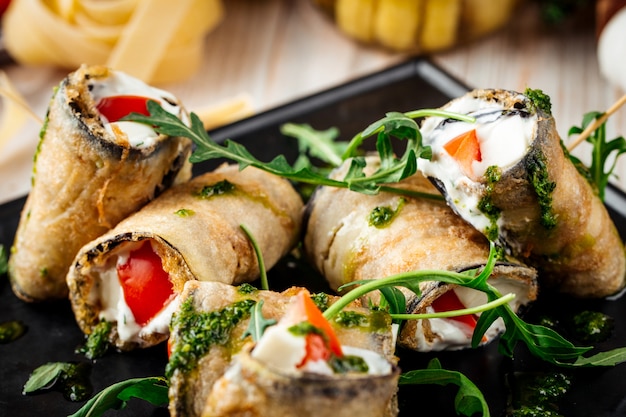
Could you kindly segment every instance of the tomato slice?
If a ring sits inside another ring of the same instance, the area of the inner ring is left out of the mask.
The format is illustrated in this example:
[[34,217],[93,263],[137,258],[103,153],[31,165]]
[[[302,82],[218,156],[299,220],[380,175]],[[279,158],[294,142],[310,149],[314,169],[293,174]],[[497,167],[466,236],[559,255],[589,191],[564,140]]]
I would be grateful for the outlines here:
[[121,95],[117,96],[111,96],[100,99],[96,106],[99,112],[111,123],[118,121],[122,118],[134,112],[148,116],[149,112],[147,108],[147,103],[151,98],[141,96],[129,95]]
[[482,161],[482,157],[480,149],[480,144],[477,137],[475,128],[462,134],[452,139],[445,144],[444,148],[461,166],[465,174],[469,176],[473,175],[472,165],[474,161]]
[[301,363],[298,367],[304,366],[308,361],[313,361],[322,360],[327,361],[331,356],[331,352],[327,346],[325,340],[321,335],[312,333],[306,336],[306,346],[305,344],[306,353]]
[[[331,325],[325,318],[306,290],[302,290],[295,296],[295,300],[286,314],[282,321],[293,325],[303,321],[307,321],[322,332],[326,338],[324,338],[319,335],[311,334],[307,335],[307,354],[303,360],[303,364],[310,360],[316,360],[308,356],[311,354],[318,358],[328,358],[331,353],[339,357],[343,356],[341,345]],[[320,352],[322,347],[327,353]],[[317,339],[311,336],[318,336]]]
[[145,240],[140,248],[131,252],[126,263],[117,266],[118,277],[123,290],[125,301],[132,312],[137,323],[142,326],[148,323],[174,296],[173,286],[167,273],[163,269],[160,257],[153,251],[150,242]]
[[[449,290],[437,298],[432,304],[433,309],[437,312],[444,312],[458,310],[466,308],[458,297],[455,291]],[[476,327],[477,319],[475,315],[472,314],[468,315],[449,317],[448,319],[457,321],[468,325],[472,330]]]

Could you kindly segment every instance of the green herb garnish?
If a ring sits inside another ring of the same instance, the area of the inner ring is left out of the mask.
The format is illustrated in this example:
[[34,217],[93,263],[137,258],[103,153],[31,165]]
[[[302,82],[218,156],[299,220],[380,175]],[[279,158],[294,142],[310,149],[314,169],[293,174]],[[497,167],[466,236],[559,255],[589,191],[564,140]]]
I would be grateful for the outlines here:
[[[133,113],[122,119],[151,125],[157,133],[173,136],[189,137],[197,147],[189,159],[193,163],[219,158],[224,158],[238,163],[241,169],[252,166],[299,183],[347,188],[355,191],[372,194],[382,190],[394,191],[396,189],[385,185],[395,183],[416,173],[417,169],[417,158],[430,158],[431,154],[430,147],[422,147],[418,124],[412,119],[431,115],[470,121],[475,119],[464,115],[438,110],[422,110],[406,113],[389,112],[386,117],[371,125],[353,139],[343,156],[352,156],[356,148],[365,138],[376,135],[377,139],[376,147],[380,156],[380,168],[367,177],[363,171],[366,166],[365,157],[354,156],[346,176],[340,180],[334,180],[307,167],[297,169],[291,166],[283,155],[278,156],[269,162],[263,162],[257,159],[243,146],[231,140],[226,140],[222,146],[211,139],[197,115],[190,113],[191,126],[186,125],[174,115],[166,111],[155,101],[148,101],[147,106],[150,116]],[[406,141],[405,154],[400,158],[396,157],[391,145],[391,137]],[[441,199],[440,194],[433,198]]]

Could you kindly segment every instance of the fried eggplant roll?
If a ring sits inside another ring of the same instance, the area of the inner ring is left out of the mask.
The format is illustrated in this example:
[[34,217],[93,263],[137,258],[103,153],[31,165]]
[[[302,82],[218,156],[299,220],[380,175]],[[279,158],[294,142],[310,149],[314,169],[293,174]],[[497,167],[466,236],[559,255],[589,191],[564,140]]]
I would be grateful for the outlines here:
[[[439,196],[439,200],[422,197],[410,197],[396,193],[382,192],[376,195],[368,195],[333,187],[319,187],[308,202],[304,249],[307,256],[335,290],[348,283],[360,280],[383,278],[395,274],[420,270],[443,270],[460,272],[484,266],[489,258],[489,244],[485,237],[455,214],[445,203],[429,180],[419,173],[393,186],[405,190]],[[420,351],[469,348],[476,319],[473,315],[455,319],[409,320],[403,324],[398,341],[401,346]],[[421,296],[400,287],[407,298],[407,313],[441,312],[473,307],[487,302],[486,294],[472,289],[429,281],[420,284]],[[512,259],[497,262],[489,281],[503,294],[513,293],[517,295],[510,305],[515,312],[537,299],[536,271]],[[482,343],[488,343],[505,329],[498,319],[486,333]],[[378,157],[367,157],[367,169],[374,170],[379,162]],[[347,162],[331,176],[339,178],[346,172]]]
[[580,297],[602,297],[618,293],[625,285],[626,260],[623,243],[605,207],[587,180],[581,175],[564,150],[546,99],[530,89],[526,94],[503,90],[475,90],[446,104],[443,109],[472,116],[476,119],[475,124],[435,117],[425,119],[421,128],[424,145],[432,146],[433,154],[432,160],[418,160],[418,168],[433,181],[446,197],[447,202],[459,215],[492,240],[497,241],[513,255],[538,269],[542,286]]
[[187,138],[158,135],[148,126],[118,120],[131,112],[145,112],[147,99],[159,101],[164,109],[182,118],[187,118],[186,112],[174,96],[120,72],[103,67],[91,67],[83,66],[66,77],[55,91],[49,106],[35,158],[32,187],[21,216],[10,258],[9,273],[13,290],[17,296],[26,301],[40,301],[67,297],[68,291],[65,279],[70,265],[81,247],[105,232],[173,184],[191,178],[191,166],[188,160],[191,150],[191,141]]
[[258,279],[259,268],[255,251],[251,240],[241,226],[249,231],[262,253],[266,268],[270,268],[296,244],[299,236],[303,203],[300,196],[288,181],[252,167],[240,171],[237,165],[223,165],[217,169],[171,188],[137,212],[121,222],[113,229],[81,248],[74,261],[67,276],[70,300],[77,322],[84,333],[90,334],[100,322],[113,324],[109,337],[112,343],[122,350],[151,346],[164,340],[168,337],[170,319],[178,304],[176,295],[182,291],[184,283],[189,280],[216,281],[234,285]]
[[[319,310],[331,305],[336,298],[320,293],[310,297],[307,290],[293,287],[281,293],[259,290],[248,291],[250,286],[234,287],[220,283],[191,281],[186,283],[181,299],[181,307],[172,320],[171,354],[166,373],[170,381],[170,415],[174,417],[215,416],[335,416],[369,416],[384,417],[397,415],[397,384],[399,375],[391,319],[387,313],[364,308],[353,303],[332,320],[326,321]],[[264,323],[270,324],[256,342],[245,332],[258,332]],[[251,320],[251,312],[258,307],[262,313]],[[256,330],[252,330],[251,321],[255,324]]]

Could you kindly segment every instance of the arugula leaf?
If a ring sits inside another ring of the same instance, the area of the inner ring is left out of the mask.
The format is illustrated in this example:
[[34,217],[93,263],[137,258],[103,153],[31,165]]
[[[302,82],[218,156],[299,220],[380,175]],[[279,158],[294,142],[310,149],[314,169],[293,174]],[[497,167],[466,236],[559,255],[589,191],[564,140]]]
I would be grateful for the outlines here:
[[5,275],[8,271],[8,255],[4,245],[0,244],[0,275]]
[[402,292],[398,288],[394,287],[386,287],[379,289],[384,298],[390,314],[402,314],[406,312],[406,298]]
[[147,401],[156,406],[163,406],[168,404],[168,387],[167,380],[163,377],[148,377],[144,378],[135,378],[119,382],[108,387],[101,391],[87,402],[75,413],[67,417],[98,417],[103,415],[103,413],[111,409],[118,410],[124,408],[127,404],[128,400],[133,397]]
[[[597,189],[600,199],[604,201],[606,187],[608,186],[609,180],[616,166],[619,155],[626,153],[626,139],[621,136],[613,139],[607,142],[606,135],[606,122],[601,124],[598,128],[587,137],[585,140],[593,145],[591,161],[589,168],[589,173],[592,183]],[[584,115],[581,127],[573,126],[568,132],[568,136],[583,133],[584,129],[604,114],[600,112],[590,112]],[[583,163],[577,158],[568,153],[570,158],[575,165],[579,166]],[[609,163],[610,158],[614,159]]]
[[[283,154],[268,162],[263,162],[257,159],[243,146],[231,140],[226,140],[223,145],[217,143],[210,138],[198,116],[191,112],[189,125],[165,110],[156,101],[148,101],[147,105],[149,116],[137,113],[133,113],[121,119],[150,125],[157,132],[164,135],[188,137],[197,145],[189,160],[193,163],[218,158],[228,159],[239,164],[240,169],[251,166],[296,182],[308,184],[345,188],[364,193],[373,194],[379,192],[384,184],[395,183],[415,173],[417,169],[417,158],[430,158],[431,154],[430,148],[422,146],[420,133],[416,122],[411,118],[432,115],[457,118],[461,120],[475,120],[471,117],[438,110],[424,110],[408,113],[388,113],[384,119],[371,125],[359,137],[359,142],[371,135],[378,134],[377,148],[381,154],[382,166],[370,176],[364,175],[365,160],[359,157],[353,159],[351,167],[344,180],[334,180],[305,166],[296,169],[289,164]],[[392,155],[390,137],[408,140],[405,154],[399,159]],[[353,156],[354,150],[349,147],[343,154]],[[327,157],[333,152],[320,152]]]
[[483,395],[476,385],[468,378],[460,372],[442,369],[439,360],[435,358],[430,361],[426,369],[415,370],[409,371],[400,375],[399,385],[434,384],[443,386],[451,384],[457,385],[459,389],[455,397],[455,409],[457,414],[470,417],[477,413],[481,413],[482,417],[490,417],[490,412],[487,403]]
[[57,381],[61,377],[63,373],[68,371],[72,368],[73,364],[64,362],[51,362],[40,366],[33,371],[23,388],[23,394],[33,393],[37,391],[51,388]]
[[266,328],[276,324],[276,320],[272,319],[265,319],[262,313],[262,307],[264,302],[265,301],[261,300],[257,303],[256,303],[251,312],[251,315],[247,330],[246,330],[242,336],[242,339],[250,335],[256,343],[262,336],[266,329]]
[[341,156],[347,147],[347,142],[335,141],[339,135],[339,130],[334,127],[321,131],[314,129],[309,125],[303,124],[286,123],[280,126],[280,131],[283,135],[296,138],[298,140],[300,155],[302,156],[309,154],[334,167],[340,166],[343,161]]

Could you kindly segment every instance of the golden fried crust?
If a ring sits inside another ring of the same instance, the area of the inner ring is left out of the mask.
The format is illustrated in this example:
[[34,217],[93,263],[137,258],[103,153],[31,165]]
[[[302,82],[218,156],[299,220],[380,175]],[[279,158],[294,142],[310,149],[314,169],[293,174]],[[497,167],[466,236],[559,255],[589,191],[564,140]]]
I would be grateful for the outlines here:
[[81,67],[62,82],[51,101],[35,160],[33,186],[22,212],[11,255],[9,273],[14,292],[25,301],[37,301],[66,297],[68,292],[65,280],[70,264],[83,245],[99,236],[145,204],[173,183],[188,180],[192,171],[187,160],[191,150],[191,142],[185,138],[160,137],[154,147],[145,149],[131,148],[127,141],[119,143],[105,131],[87,87],[88,78],[108,77],[109,70],[102,67]]
[[[244,225],[248,229],[261,250],[266,268],[270,268],[282,257],[293,248],[299,237],[303,205],[300,197],[288,181],[251,167],[240,171],[236,165],[224,165],[218,169],[172,188],[107,233],[84,246],[79,252],[67,276],[72,306],[81,329],[88,334],[97,323],[100,310],[99,273],[103,268],[115,268],[118,251],[124,250],[122,245],[148,239],[162,260],[162,264],[174,285],[174,292],[181,292],[185,283],[190,280],[215,281],[236,285],[256,279],[260,274],[255,252],[249,238],[240,226]],[[224,180],[236,185],[234,191],[205,198],[196,195],[206,186],[212,186]],[[132,348],[135,344],[128,344],[118,339],[114,342],[122,349]]]

